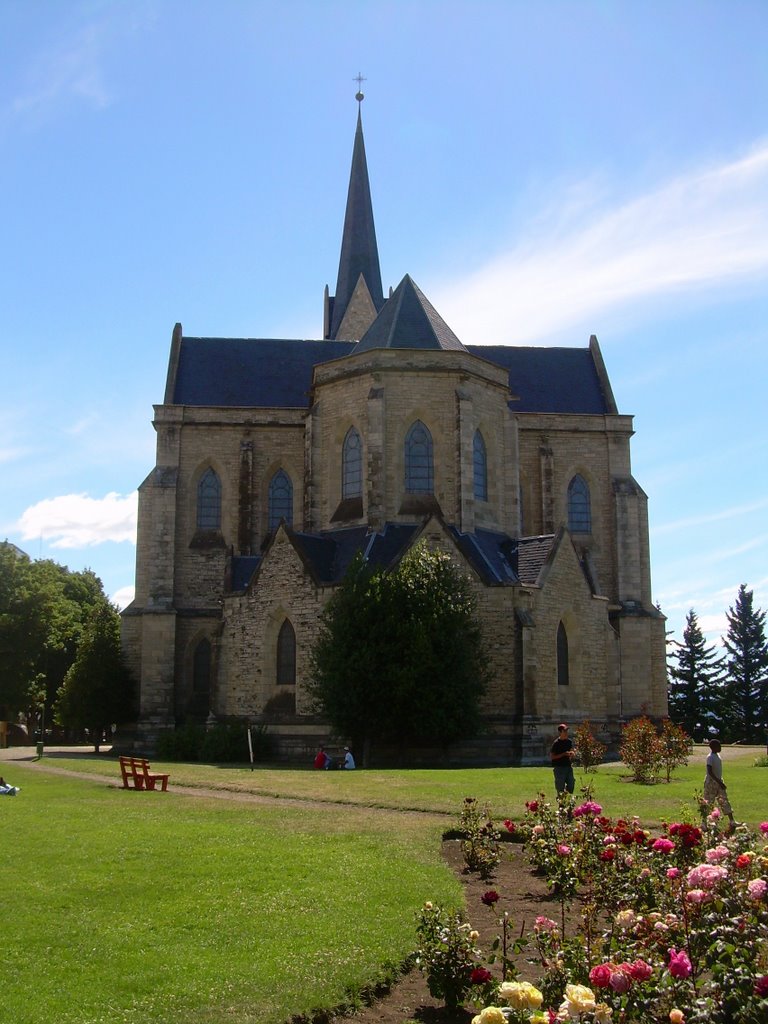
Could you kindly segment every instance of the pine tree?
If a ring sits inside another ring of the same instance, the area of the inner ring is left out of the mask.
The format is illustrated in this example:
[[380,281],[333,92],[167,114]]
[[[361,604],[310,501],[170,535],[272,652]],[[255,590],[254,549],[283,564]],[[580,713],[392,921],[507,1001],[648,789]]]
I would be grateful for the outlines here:
[[723,642],[728,656],[724,706],[725,732],[730,739],[763,742],[768,724],[768,644],[765,633],[765,611],[753,608],[753,594],[743,583],[739,589],[735,604],[727,614],[728,630]]
[[678,644],[669,656],[674,663],[669,668],[669,716],[672,721],[683,728],[688,735],[706,738],[711,730],[720,731],[720,710],[724,669],[724,658],[718,655],[715,645],[707,646],[695,612],[692,608],[687,615],[682,644]]

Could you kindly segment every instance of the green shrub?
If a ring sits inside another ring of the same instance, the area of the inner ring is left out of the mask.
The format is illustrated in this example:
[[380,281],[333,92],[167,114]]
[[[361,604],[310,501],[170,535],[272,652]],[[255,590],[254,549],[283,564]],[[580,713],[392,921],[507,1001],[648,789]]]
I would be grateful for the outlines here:
[[[243,723],[230,724],[218,724],[209,730],[200,725],[188,724],[162,734],[157,742],[157,754],[162,760],[187,762],[202,761],[208,763],[246,763],[249,759],[247,728]],[[273,743],[265,728],[262,726],[251,728],[254,761],[267,761],[273,755]]]

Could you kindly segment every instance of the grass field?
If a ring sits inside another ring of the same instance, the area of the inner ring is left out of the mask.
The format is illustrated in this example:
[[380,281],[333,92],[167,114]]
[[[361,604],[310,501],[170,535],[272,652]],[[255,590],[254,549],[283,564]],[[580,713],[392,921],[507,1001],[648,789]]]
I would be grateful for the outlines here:
[[[553,796],[552,770],[546,767],[437,770],[371,770],[352,772],[317,772],[310,770],[256,766],[254,772],[245,767],[153,763],[153,768],[171,773],[171,785],[221,789],[277,797],[382,808],[422,810],[454,817],[465,795],[489,801],[497,818],[520,816],[526,802],[541,791]],[[587,774],[575,768],[577,789],[591,784],[594,795],[612,816],[637,814],[647,823],[656,825],[679,815],[682,804],[695,805],[695,795],[703,790],[704,761],[708,748],[696,747],[688,765],[676,770],[671,782],[644,787],[627,781],[627,768],[619,763],[601,765],[595,773]],[[768,768],[754,768],[755,760],[766,751],[763,747],[728,746],[723,749],[724,775],[737,818],[754,826],[768,817]],[[116,777],[119,773],[114,758],[50,758],[51,765]]]
[[[383,977],[410,952],[414,941],[414,913],[425,899],[458,904],[460,889],[440,860],[439,834],[454,823],[465,795],[489,801],[497,818],[521,816],[526,801],[541,791],[552,796],[552,772],[547,768],[335,772],[152,763],[172,776],[168,794],[116,790],[119,773],[114,757],[46,756],[41,763],[2,761],[3,774],[23,792],[1,802],[0,882],[4,896],[3,956],[0,960],[0,1024],[115,1024],[280,1024],[295,1015],[334,1005]],[[691,813],[703,784],[703,749],[697,749],[690,765],[677,771],[670,785],[640,786],[627,782],[623,765],[605,765],[589,777],[577,769],[577,787],[588,781],[608,815],[639,815],[644,824],[677,818],[685,805]],[[737,817],[753,826],[768,818],[768,768],[753,767],[761,748],[727,747],[723,753],[726,780]],[[221,800],[205,790],[283,797],[281,804]],[[60,767],[87,774],[85,780],[48,772]],[[198,790],[193,798],[181,786]]]

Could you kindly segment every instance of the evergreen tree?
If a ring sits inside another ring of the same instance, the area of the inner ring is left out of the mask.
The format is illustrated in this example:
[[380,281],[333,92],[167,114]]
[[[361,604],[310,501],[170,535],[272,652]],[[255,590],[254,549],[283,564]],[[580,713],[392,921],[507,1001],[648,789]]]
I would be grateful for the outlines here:
[[671,661],[669,668],[669,716],[674,723],[682,727],[689,736],[708,738],[711,730],[719,731],[721,727],[720,712],[722,693],[721,685],[724,673],[724,658],[717,653],[715,645],[707,645],[695,612],[692,608],[687,615],[682,644],[677,644],[669,656]]
[[411,741],[445,744],[478,731],[479,701],[488,678],[487,661],[469,582],[445,554],[417,545],[392,572],[369,568],[359,555],[323,613],[320,633],[312,653],[313,681],[310,686],[317,710],[329,719],[336,731],[362,747],[364,765],[372,742],[379,741],[395,744]]
[[753,608],[753,594],[743,583],[739,589],[735,604],[727,613],[728,630],[723,642],[728,655],[724,705],[725,731],[730,740],[745,740],[751,742],[763,742],[768,721],[768,644],[765,633],[765,611]]
[[119,613],[109,602],[105,601],[94,609],[86,626],[73,664],[66,674],[55,709],[56,720],[69,728],[88,729],[97,751],[103,734],[111,725],[125,722],[133,715],[133,683],[121,650]]

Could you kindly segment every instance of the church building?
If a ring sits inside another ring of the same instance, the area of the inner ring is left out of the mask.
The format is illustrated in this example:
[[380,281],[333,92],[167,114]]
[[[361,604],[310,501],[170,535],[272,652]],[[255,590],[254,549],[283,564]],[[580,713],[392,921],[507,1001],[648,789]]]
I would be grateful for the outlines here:
[[[440,753],[445,764],[527,764],[545,761],[558,722],[590,720],[598,736],[615,749],[623,722],[642,713],[657,717],[667,714],[664,619],[652,601],[646,495],[631,474],[632,417],[618,411],[596,337],[583,348],[484,345],[482,337],[459,339],[408,274],[385,296],[382,284],[361,118],[359,108],[335,293],[325,289],[322,340],[189,337],[177,323],[173,331],[164,401],[154,407],[157,463],[140,487],[135,600],[123,613],[123,644],[140,689],[139,740],[150,747],[161,731],[189,722],[243,722],[267,727],[282,758],[307,762],[318,743],[342,744],[312,707],[306,689],[319,617],[357,551],[372,565],[392,568],[417,541],[448,553],[472,581],[493,675],[483,700],[483,733]],[[430,751],[409,751],[412,761],[430,761]],[[381,764],[405,752],[380,750]]]

